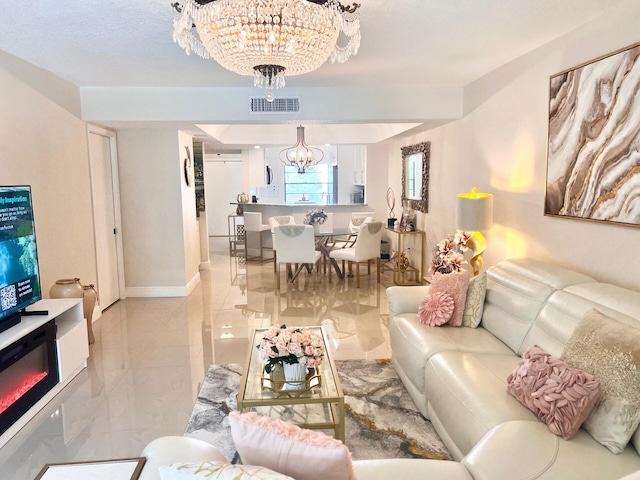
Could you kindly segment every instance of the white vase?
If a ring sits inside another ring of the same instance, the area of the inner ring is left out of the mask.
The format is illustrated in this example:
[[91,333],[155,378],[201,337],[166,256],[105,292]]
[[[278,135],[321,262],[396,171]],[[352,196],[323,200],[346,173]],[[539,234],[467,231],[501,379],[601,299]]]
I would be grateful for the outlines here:
[[305,382],[307,375],[307,366],[298,363],[294,364],[283,363],[285,379],[287,383],[287,388],[292,389],[305,389]]
[[314,234],[317,235],[319,232],[320,234],[320,224],[318,223],[313,223]]

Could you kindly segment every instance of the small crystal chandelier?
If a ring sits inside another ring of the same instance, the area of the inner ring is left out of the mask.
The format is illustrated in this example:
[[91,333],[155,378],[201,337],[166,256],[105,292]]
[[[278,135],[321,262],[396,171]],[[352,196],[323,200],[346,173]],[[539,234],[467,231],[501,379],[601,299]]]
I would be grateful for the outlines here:
[[[360,45],[359,4],[344,6],[337,0],[182,0],[182,4],[172,3],[175,11],[173,39],[189,54],[193,52],[205,59],[212,58],[225,68],[241,75],[254,76],[254,86],[269,89],[285,87],[285,75],[290,76],[305,74],[317,69],[329,59],[333,62],[345,63],[351,55],[356,55]],[[349,39],[346,46],[338,46],[337,41],[341,31]],[[198,38],[194,35],[193,28],[198,31]]]
[[297,128],[297,143],[291,147],[281,150],[279,156],[281,161],[286,165],[293,166],[297,168],[299,174],[304,174],[306,170],[313,167],[322,161],[324,154],[322,150],[315,147],[308,146],[305,141],[304,136],[304,127],[300,125]]

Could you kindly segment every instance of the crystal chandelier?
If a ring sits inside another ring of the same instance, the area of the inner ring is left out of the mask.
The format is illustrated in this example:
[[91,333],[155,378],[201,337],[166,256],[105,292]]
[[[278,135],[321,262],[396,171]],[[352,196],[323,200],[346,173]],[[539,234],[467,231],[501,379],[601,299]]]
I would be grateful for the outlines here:
[[286,165],[293,166],[297,168],[299,174],[304,174],[306,170],[313,167],[322,161],[324,154],[322,150],[315,147],[308,146],[305,141],[304,136],[304,127],[300,125],[297,128],[297,143],[291,147],[281,150],[279,156],[281,161]]
[[[345,6],[335,0],[182,0],[182,4],[172,3],[175,11],[173,39],[189,54],[193,52],[205,59],[212,58],[225,68],[241,75],[254,76],[254,86],[271,89],[285,87],[285,77],[308,73],[318,68],[329,59],[333,62],[345,63],[351,55],[356,55],[360,45],[359,4]],[[337,42],[341,31],[349,38],[346,46],[339,46]],[[198,37],[194,34],[193,28],[197,29]]]

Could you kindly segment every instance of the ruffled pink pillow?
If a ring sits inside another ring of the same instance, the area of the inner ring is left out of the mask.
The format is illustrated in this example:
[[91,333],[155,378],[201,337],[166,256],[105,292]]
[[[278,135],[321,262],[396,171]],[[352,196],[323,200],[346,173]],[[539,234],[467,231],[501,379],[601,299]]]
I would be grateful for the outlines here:
[[342,442],[322,432],[305,429],[278,419],[260,415],[255,412],[241,413],[234,411],[228,417],[235,446],[244,464],[259,465],[299,480],[314,480],[321,478],[336,480],[357,480],[353,470],[351,454]]
[[418,312],[421,323],[431,326],[439,326],[446,323],[450,320],[454,310],[454,302],[452,297],[448,293],[442,292],[430,293],[421,301]]
[[454,310],[448,324],[457,327],[462,325],[462,321],[466,300],[466,296],[469,280],[467,271],[463,270],[462,271],[443,274],[437,272],[433,275],[429,292],[433,294],[441,292],[449,294],[453,298],[454,306]]
[[593,375],[568,365],[559,359],[543,351],[541,347],[533,344],[524,354],[518,366],[507,379],[508,384],[507,391],[545,422],[553,433],[568,441],[575,435],[594,407],[600,396],[600,383]]

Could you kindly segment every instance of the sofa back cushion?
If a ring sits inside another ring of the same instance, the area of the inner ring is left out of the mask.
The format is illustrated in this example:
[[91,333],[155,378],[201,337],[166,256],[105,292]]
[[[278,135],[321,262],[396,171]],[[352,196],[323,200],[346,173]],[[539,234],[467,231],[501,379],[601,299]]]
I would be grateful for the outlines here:
[[567,287],[563,290],[553,293],[541,310],[535,323],[527,334],[518,352],[519,356],[532,345],[536,344],[552,355],[560,356],[578,323],[590,309],[595,309],[612,318],[627,324],[640,328],[640,293],[609,284],[601,283],[586,283]]
[[481,325],[516,352],[520,352],[523,341],[542,307],[554,292],[569,285],[594,281],[591,277],[554,265],[530,259],[514,259],[501,262],[487,271],[487,288],[483,315]]

